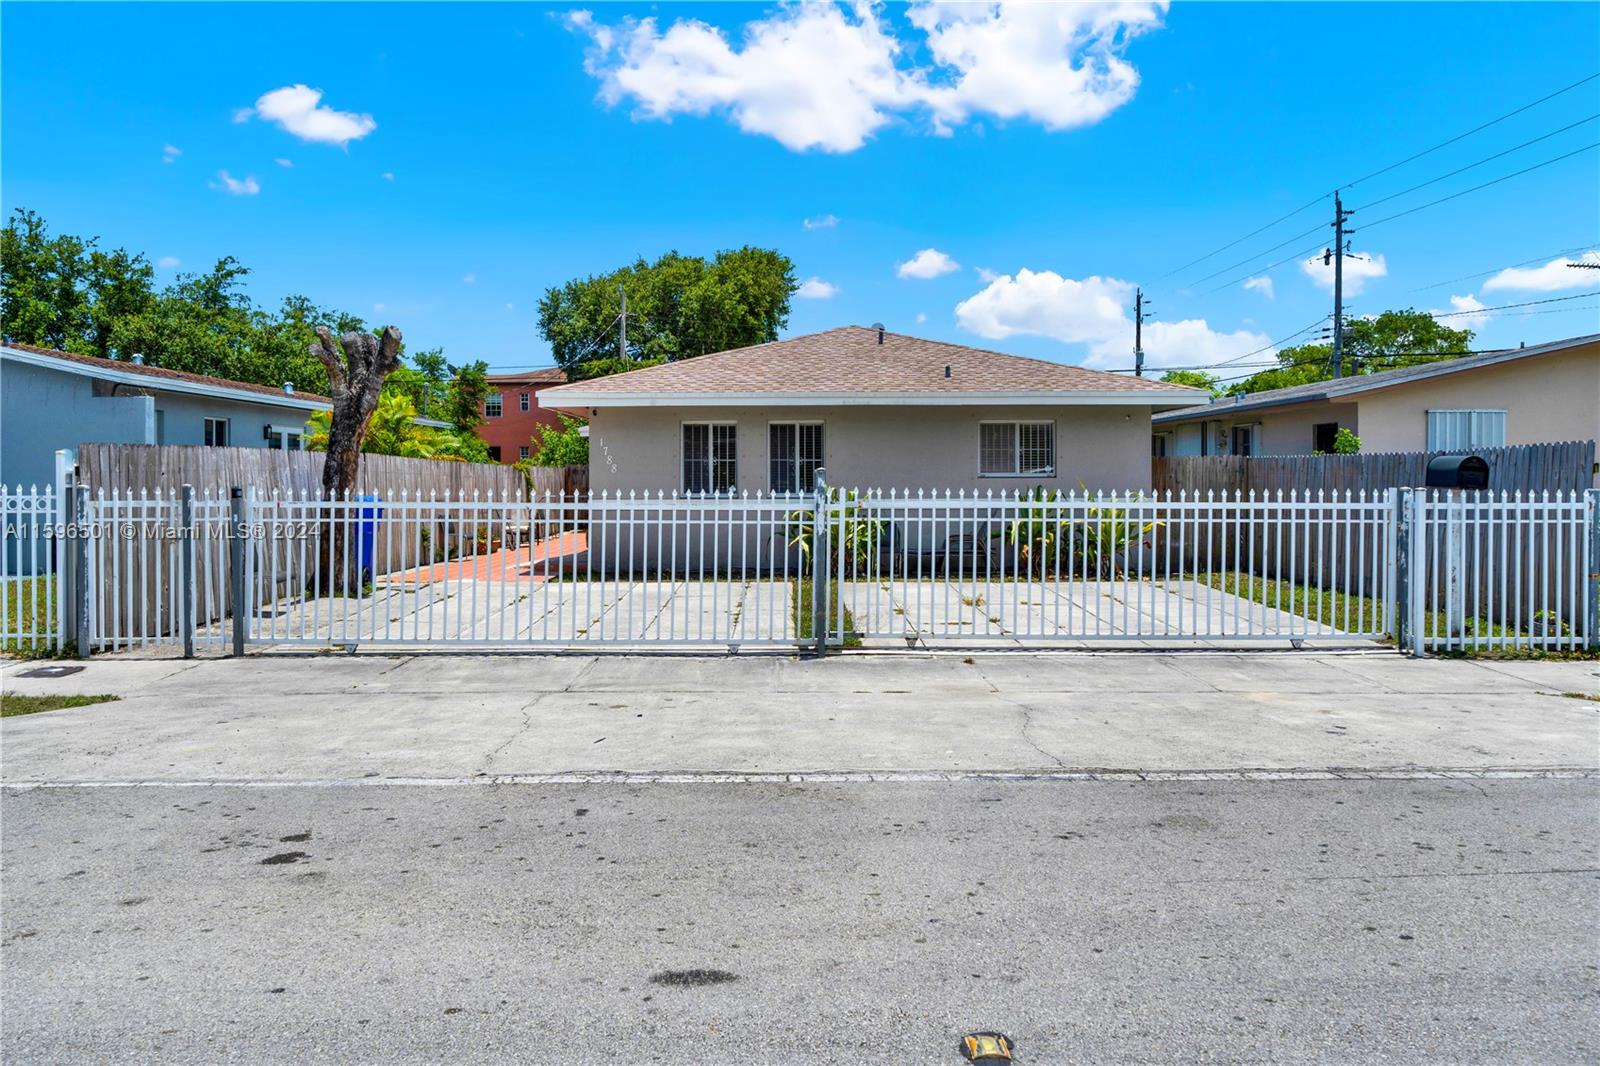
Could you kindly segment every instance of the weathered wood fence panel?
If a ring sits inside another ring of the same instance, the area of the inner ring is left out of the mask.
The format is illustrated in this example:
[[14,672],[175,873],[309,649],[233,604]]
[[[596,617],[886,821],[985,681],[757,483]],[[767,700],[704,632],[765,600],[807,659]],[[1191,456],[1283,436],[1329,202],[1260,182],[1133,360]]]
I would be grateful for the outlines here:
[[[1265,456],[1165,456],[1152,459],[1152,488],[1158,493],[1258,493],[1380,491],[1391,488],[1423,487],[1427,462],[1439,452],[1414,452],[1346,455]],[[1491,491],[1582,491],[1594,485],[1595,441],[1546,443],[1473,450],[1489,464]]]
[[[91,495],[175,490],[182,484],[193,485],[197,493],[223,492],[236,485],[255,490],[257,497],[320,496],[324,453],[248,448],[222,448],[195,446],[111,444],[81,444],[78,452],[79,482],[89,487]],[[398,499],[401,495],[458,499],[479,493],[482,498],[525,499],[525,478],[512,466],[415,459],[366,453],[361,459],[356,494]]]
[[[100,535],[119,545],[105,560],[119,574],[117,583],[101,582],[102,600],[94,609],[117,614],[118,631],[167,632],[175,620],[169,616],[176,574],[157,563],[156,544],[175,535],[159,505],[141,506],[140,499],[175,499],[182,484],[192,485],[199,500],[225,500],[231,487],[240,485],[259,502],[258,517],[270,515],[272,499],[319,498],[325,453],[244,448],[88,443],[78,447],[78,477],[93,498],[108,497],[126,500]],[[519,470],[502,464],[480,464],[363,454],[359,468],[356,495],[379,497],[373,505],[374,537],[367,568],[379,572],[383,560],[397,557],[397,548],[388,543],[394,524],[378,521],[386,501],[432,499],[526,500],[528,484]],[[222,519],[214,519],[197,540],[197,571],[212,577],[198,614],[202,623],[220,617],[227,608],[227,556]],[[459,556],[464,540],[476,534],[468,523],[442,521],[426,538],[434,559]],[[292,550],[321,551],[322,525],[309,522]],[[291,574],[286,558],[260,559],[260,572],[269,576]],[[282,554],[292,542],[280,536],[259,541],[257,551]],[[258,589],[258,595],[275,598],[289,591],[280,579],[275,586]]]

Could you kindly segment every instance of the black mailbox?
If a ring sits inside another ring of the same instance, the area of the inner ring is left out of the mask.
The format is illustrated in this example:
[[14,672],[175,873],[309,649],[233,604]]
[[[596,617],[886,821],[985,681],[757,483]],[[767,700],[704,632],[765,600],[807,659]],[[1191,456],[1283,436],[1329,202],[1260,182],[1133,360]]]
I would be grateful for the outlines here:
[[1425,484],[1429,488],[1486,489],[1489,481],[1489,468],[1486,461],[1475,455],[1439,455],[1428,461]]

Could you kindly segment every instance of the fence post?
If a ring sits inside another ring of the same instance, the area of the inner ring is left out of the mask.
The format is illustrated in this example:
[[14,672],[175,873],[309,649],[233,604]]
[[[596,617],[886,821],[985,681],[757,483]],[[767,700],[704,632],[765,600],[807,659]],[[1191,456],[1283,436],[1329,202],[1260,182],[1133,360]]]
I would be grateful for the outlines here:
[[1600,489],[1586,489],[1584,517],[1587,531],[1586,632],[1588,650],[1592,652],[1600,651]]
[[75,567],[74,541],[67,536],[67,529],[74,519],[75,457],[71,449],[62,449],[55,452],[55,512],[53,518],[54,527],[50,531],[55,576],[53,609],[56,627],[56,653],[60,654],[68,642],[74,643],[77,620],[74,609]]
[[820,657],[826,653],[828,614],[827,582],[831,568],[829,564],[829,523],[828,492],[825,469],[819,467],[814,475],[812,566],[812,624],[816,655]]
[[180,625],[182,633],[183,657],[191,660],[194,656],[194,611],[195,599],[194,576],[194,487],[185,483],[181,488],[180,504],[181,508],[179,538],[180,572]]
[[76,536],[73,543],[74,579],[72,583],[74,627],[76,654],[79,659],[88,659],[90,652],[91,629],[89,587],[90,546],[89,509],[89,489],[80,485],[73,489],[73,517]]
[[245,653],[247,609],[246,602],[246,561],[248,549],[248,531],[245,525],[245,504],[243,487],[233,486],[230,490],[230,528],[229,547],[230,569],[230,595],[232,611],[232,656],[241,658]]
[[1395,571],[1394,635],[1398,652],[1405,653],[1411,646],[1413,617],[1411,611],[1414,530],[1412,526],[1412,496],[1414,489],[1400,488],[1394,492],[1396,508],[1393,518],[1395,525],[1395,557],[1392,561]]

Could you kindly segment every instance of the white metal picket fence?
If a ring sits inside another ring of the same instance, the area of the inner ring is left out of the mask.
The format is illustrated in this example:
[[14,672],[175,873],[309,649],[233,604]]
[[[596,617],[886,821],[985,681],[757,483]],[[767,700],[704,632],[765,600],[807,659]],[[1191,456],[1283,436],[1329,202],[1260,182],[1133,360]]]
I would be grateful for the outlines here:
[[0,559],[0,637],[11,654],[156,648],[222,653],[263,645],[360,646],[630,647],[1053,646],[1087,643],[1395,642],[1402,651],[1595,647],[1600,573],[1599,494],[1446,494],[1413,490],[1296,497],[831,491],[803,497],[635,495],[529,501],[498,498],[313,499],[169,493],[101,496],[5,490],[6,540]]
[[832,637],[903,638],[908,644],[1130,641],[1377,639],[1395,630],[1394,503],[1387,495],[1195,497],[1038,492],[1013,494],[849,493],[829,504],[829,553],[837,595],[830,607]]

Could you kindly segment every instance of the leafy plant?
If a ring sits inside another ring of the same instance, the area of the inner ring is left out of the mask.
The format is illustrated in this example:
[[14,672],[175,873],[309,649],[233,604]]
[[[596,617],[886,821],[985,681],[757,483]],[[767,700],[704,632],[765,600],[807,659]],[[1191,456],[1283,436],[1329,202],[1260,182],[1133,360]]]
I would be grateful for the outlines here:
[[[1005,530],[1006,541],[1015,548],[1022,572],[1044,574],[1053,569],[1065,524],[1059,504],[1060,492],[1040,485],[1018,495],[1019,506],[1017,516]],[[1024,508],[1019,504],[1031,501],[1037,505]]]
[[[829,504],[844,503],[840,520],[833,528],[830,563],[843,555],[849,573],[854,574],[866,568],[882,543],[886,527],[885,521],[868,510],[857,491],[832,488],[828,490]],[[799,549],[803,574],[812,572],[812,547],[815,535],[815,510],[807,508],[789,513],[785,531],[789,545]]]
[[549,467],[579,465],[586,465],[589,460],[589,440],[581,431],[586,424],[583,420],[561,414],[561,430],[544,424],[538,427],[538,436],[533,439],[534,448],[531,457],[531,465]]
[[1333,454],[1359,454],[1361,447],[1361,438],[1347,427],[1340,427],[1336,433],[1333,448]]

